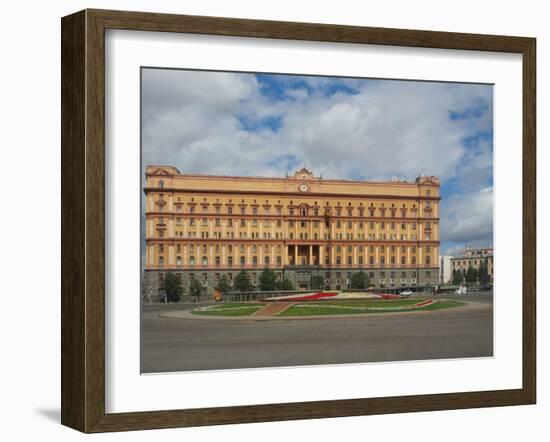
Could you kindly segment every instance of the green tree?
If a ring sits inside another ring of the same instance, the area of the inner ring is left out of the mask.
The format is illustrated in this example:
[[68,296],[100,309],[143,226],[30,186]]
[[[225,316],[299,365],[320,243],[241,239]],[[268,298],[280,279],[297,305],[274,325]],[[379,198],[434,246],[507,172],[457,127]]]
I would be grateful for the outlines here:
[[248,273],[244,271],[241,271],[236,275],[233,286],[236,291],[241,292],[248,292],[253,290],[253,287]]
[[480,284],[484,286],[488,285],[489,281],[488,268],[488,258],[486,258],[481,262],[479,270],[479,278]]
[[288,291],[296,290],[295,289],[294,284],[288,279],[283,279],[285,280],[279,281],[277,283],[277,290]]
[[313,275],[311,278],[311,288],[314,290],[320,290],[325,289],[325,283],[324,278],[320,275]]
[[223,274],[220,278],[218,282],[217,288],[221,293],[223,296],[227,294],[230,291],[231,287],[229,279],[227,275]]
[[200,301],[200,296],[203,288],[201,283],[196,279],[192,279],[190,283],[189,289],[189,293],[191,297],[192,296],[198,300],[196,301]]
[[166,294],[166,298],[167,302],[179,302],[182,292],[183,294],[183,289],[181,283],[181,279],[176,274],[172,272],[168,272],[165,276],[163,285],[162,289],[163,288]]
[[461,284],[462,280],[462,274],[459,270],[455,269],[453,269],[452,276],[452,284],[457,285]]
[[471,264],[470,264],[466,272],[466,282],[469,283],[475,283],[477,279],[477,273],[476,269],[473,268]]
[[262,291],[272,291],[276,290],[277,282],[277,277],[274,271],[267,268],[265,268],[260,275],[259,280],[259,289]]
[[362,271],[358,271],[360,272],[355,273],[351,276],[351,280],[350,283],[352,289],[367,289],[369,285],[369,278],[366,272]]

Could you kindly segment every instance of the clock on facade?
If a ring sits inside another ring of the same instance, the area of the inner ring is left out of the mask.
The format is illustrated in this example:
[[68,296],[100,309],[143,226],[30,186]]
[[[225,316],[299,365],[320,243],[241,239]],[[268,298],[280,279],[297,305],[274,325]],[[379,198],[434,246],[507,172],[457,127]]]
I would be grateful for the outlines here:
[[308,185],[306,184],[302,184],[300,187],[300,191],[305,192],[308,190]]

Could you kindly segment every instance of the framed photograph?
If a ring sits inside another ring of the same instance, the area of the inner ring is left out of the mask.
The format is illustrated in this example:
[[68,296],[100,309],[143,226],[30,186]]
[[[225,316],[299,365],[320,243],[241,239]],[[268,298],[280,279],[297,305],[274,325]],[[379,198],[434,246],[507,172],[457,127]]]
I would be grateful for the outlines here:
[[87,10],[62,18],[62,423],[85,433],[528,404],[536,401],[535,294],[536,284],[535,38],[98,10]]

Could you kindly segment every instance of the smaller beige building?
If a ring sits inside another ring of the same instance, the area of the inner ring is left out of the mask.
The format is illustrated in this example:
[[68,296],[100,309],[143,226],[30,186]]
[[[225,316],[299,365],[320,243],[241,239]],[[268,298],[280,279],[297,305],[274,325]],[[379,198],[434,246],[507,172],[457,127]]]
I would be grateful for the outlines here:
[[464,253],[459,256],[451,258],[451,277],[455,270],[463,272],[468,270],[470,266],[478,271],[483,262],[486,262],[488,271],[489,284],[493,284],[494,272],[494,263],[493,248],[471,248],[467,247]]

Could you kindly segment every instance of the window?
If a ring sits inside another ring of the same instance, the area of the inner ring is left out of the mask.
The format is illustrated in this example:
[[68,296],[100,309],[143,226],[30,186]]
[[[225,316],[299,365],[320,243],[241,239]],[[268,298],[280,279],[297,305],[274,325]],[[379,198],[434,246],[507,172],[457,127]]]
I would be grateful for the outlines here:
[[281,266],[282,264],[282,260],[281,256],[277,256],[276,259],[277,266]]
[[176,264],[177,266],[181,266],[182,265],[182,261],[181,256],[177,256],[176,259]]
[[416,265],[416,256],[412,256],[412,265]]
[[426,265],[430,265],[431,263],[431,258],[428,254],[425,258],[425,263]]
[[159,266],[163,266],[164,264],[164,257],[160,256],[158,260]]
[[374,265],[374,258],[375,257],[371,256],[369,258],[369,263],[370,265]]
[[164,248],[163,244],[160,244],[158,247],[158,251],[159,253],[163,253],[164,252]]
[[348,265],[352,265],[352,258],[353,257],[349,256],[347,258],[347,263]]
[[337,256],[336,259],[336,265],[340,265],[341,264],[341,260],[340,256]]
[[401,256],[401,264],[404,265],[406,264],[406,260],[405,256]]
[[264,264],[265,266],[269,266],[270,264],[270,260],[269,256],[265,256],[264,259]]
[[208,260],[206,256],[203,256],[202,259],[202,265],[205,266],[208,264]]
[[246,257],[242,256],[240,258],[240,265],[243,266],[245,265],[245,258]]
[[215,264],[216,266],[220,266],[221,262],[220,258],[218,255],[215,259]]
[[160,188],[164,188],[164,182],[163,180],[159,180],[159,186]]
[[233,264],[233,258],[234,257],[230,256],[228,258],[228,266],[230,266],[230,268]]
[[358,264],[362,266],[363,264],[363,256],[359,256],[358,259]]
[[253,256],[252,259],[252,264],[253,266],[257,266],[258,264],[258,260],[257,256]]
[[381,256],[380,261],[381,264],[385,264],[385,257],[383,256]]

